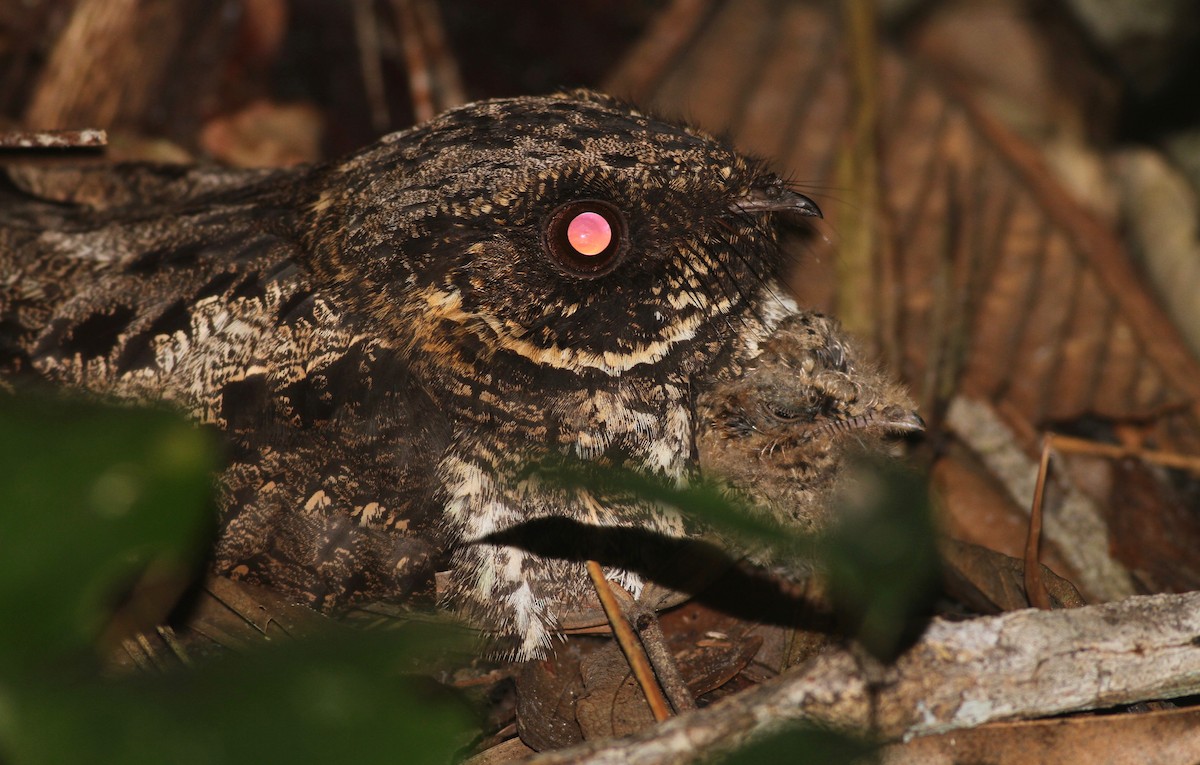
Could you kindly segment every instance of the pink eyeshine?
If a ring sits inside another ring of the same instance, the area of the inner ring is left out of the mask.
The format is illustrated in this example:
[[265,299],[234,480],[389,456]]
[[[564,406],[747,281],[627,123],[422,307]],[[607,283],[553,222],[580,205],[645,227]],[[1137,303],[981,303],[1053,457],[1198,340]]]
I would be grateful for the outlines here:
[[595,256],[605,251],[611,243],[612,237],[611,224],[601,215],[594,212],[583,212],[573,218],[567,227],[567,239],[569,243],[579,254],[587,256]]

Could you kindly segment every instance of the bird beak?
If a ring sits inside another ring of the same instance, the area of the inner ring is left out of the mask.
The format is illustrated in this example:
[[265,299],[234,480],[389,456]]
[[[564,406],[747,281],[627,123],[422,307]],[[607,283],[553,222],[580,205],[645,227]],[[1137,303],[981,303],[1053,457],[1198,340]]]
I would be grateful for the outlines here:
[[926,424],[922,417],[914,411],[901,411],[888,416],[881,421],[885,428],[897,434],[920,433],[926,431]]
[[746,213],[769,212],[791,212],[810,217],[823,218],[822,212],[814,201],[799,193],[777,186],[771,186],[766,189],[756,189],[732,203],[731,207],[734,211]]

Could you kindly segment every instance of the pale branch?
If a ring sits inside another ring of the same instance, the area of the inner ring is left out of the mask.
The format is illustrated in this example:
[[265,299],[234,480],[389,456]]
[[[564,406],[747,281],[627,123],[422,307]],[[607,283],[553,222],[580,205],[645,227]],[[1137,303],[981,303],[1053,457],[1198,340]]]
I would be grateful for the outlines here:
[[1102,605],[1059,611],[1026,610],[961,622],[934,621],[920,641],[891,668],[868,667],[850,651],[833,649],[781,677],[697,711],[684,714],[625,739],[592,743],[532,758],[537,765],[631,763],[635,765],[677,765],[696,761],[792,723],[810,722],[893,740],[971,727],[994,721],[1026,719],[1200,693],[1200,594],[1141,596]]
[[81,130],[42,130],[38,131],[28,130],[0,131],[0,148],[9,149],[50,149],[73,148],[99,148],[107,145],[107,134],[105,130],[93,129]]

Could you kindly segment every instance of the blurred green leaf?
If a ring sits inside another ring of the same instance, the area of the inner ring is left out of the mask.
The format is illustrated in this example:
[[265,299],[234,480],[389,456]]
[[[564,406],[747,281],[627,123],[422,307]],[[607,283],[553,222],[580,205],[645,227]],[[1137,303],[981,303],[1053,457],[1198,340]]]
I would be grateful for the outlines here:
[[719,760],[721,765],[771,765],[775,763],[792,765],[865,765],[879,761],[876,753],[877,747],[871,743],[837,732],[817,727],[797,726],[756,741]]
[[589,465],[580,461],[546,460],[533,469],[542,479],[564,486],[579,487],[610,500],[628,497],[670,505],[689,516],[750,544],[771,546],[781,561],[793,557],[815,561],[829,579],[829,593],[845,634],[859,640],[869,652],[882,660],[891,661],[921,634],[940,590],[940,566],[932,514],[924,480],[894,460],[875,453],[849,456],[832,515],[835,523],[820,535],[809,535],[779,524],[747,504],[738,502],[717,488],[703,483],[681,489],[663,480],[621,468]]
[[809,551],[813,545],[813,537],[774,522],[765,513],[757,512],[748,502],[739,502],[712,484],[701,482],[680,488],[662,478],[649,476],[621,467],[595,465],[581,461],[550,458],[536,464],[532,469],[542,479],[559,486],[583,488],[601,497],[609,498],[627,496],[674,507],[690,517],[723,532],[736,536],[746,543],[770,545],[776,549]]
[[463,641],[462,631],[438,625],[408,625],[404,629],[363,633],[345,628],[311,639],[288,641],[246,654],[229,655],[188,670],[154,676],[104,677],[85,659],[131,582],[150,571],[187,574],[206,551],[213,514],[211,483],[216,451],[209,435],[170,413],[24,395],[0,398],[0,586],[0,610],[6,622],[0,633],[0,761],[24,763],[162,763],[449,762],[475,729],[459,697],[412,672],[429,670],[429,658]]
[[[0,398],[0,589],[0,610],[11,627],[0,631],[0,760],[37,763],[112,762],[447,762],[467,743],[474,726],[458,696],[411,674],[433,647],[444,649],[456,632],[372,633],[343,632],[236,655],[171,675],[102,678],[88,663],[63,662],[93,646],[116,601],[147,567],[187,570],[203,553],[212,516],[210,493],[215,450],[204,432],[167,413],[37,398]],[[927,502],[919,481],[888,463],[875,463],[859,470],[838,512],[844,519],[820,544],[835,601],[859,639],[878,655],[891,655],[902,646],[936,579],[936,556]],[[753,543],[812,550],[812,540],[754,513],[709,485],[681,488],[631,472],[559,464],[538,470],[544,478],[616,498],[631,497],[675,506],[695,518]],[[851,762],[868,750],[823,731],[790,731],[735,755],[731,762],[805,761]]]
[[97,677],[74,683],[42,682],[13,694],[0,716],[0,741],[6,742],[6,762],[55,764],[86,763],[156,764],[247,763],[447,763],[469,742],[474,729],[468,709],[457,695],[427,679],[410,676],[413,658],[444,647],[451,633],[431,628],[378,633],[350,632],[286,643],[244,654],[230,655],[175,674],[106,680]]
[[876,455],[852,459],[835,502],[833,526],[822,540],[821,553],[829,581],[829,591],[845,632],[854,637],[875,657],[889,662],[918,638],[927,622],[940,589],[940,565],[930,501],[923,478],[896,462]]
[[159,573],[188,571],[205,552],[212,516],[211,473],[216,463],[214,446],[208,434],[167,412],[102,405],[76,400],[23,395],[0,397],[0,564],[0,608],[8,627],[0,631],[0,676],[89,648],[110,616],[116,598],[152,563]]

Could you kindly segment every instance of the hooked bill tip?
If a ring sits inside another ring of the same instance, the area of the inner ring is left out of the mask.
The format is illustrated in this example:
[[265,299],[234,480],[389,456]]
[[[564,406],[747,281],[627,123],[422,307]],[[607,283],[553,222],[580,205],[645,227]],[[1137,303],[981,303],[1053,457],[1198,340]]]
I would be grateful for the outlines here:
[[912,433],[924,432],[927,426],[923,418],[916,411],[906,411],[888,419],[888,426],[897,432]]
[[810,198],[793,190],[773,187],[768,191],[754,189],[750,194],[734,202],[732,208],[742,212],[791,212],[810,217],[824,218],[819,206]]
[[795,203],[792,209],[801,214],[812,217],[823,218],[823,214],[818,205],[810,198],[804,195],[794,192],[788,192],[795,197]]

